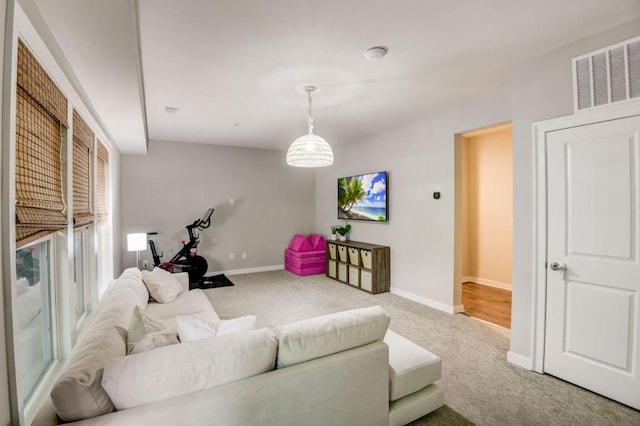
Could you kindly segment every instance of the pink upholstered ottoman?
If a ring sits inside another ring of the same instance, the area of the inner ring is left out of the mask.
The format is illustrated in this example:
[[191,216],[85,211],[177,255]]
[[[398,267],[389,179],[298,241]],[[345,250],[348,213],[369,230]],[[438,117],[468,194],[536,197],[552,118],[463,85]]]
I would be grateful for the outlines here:
[[317,274],[324,274],[326,269],[326,258],[325,241],[323,237],[317,234],[312,234],[308,237],[299,234],[294,236],[289,246],[285,251],[285,269],[295,274],[302,276]]

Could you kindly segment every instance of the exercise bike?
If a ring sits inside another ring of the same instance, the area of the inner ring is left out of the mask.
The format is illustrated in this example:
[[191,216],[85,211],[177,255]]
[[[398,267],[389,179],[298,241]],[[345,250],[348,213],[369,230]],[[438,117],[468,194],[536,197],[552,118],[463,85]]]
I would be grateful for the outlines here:
[[202,216],[191,224],[186,226],[189,237],[189,242],[182,241],[183,247],[167,262],[161,262],[162,253],[158,254],[155,243],[151,238],[159,233],[153,232],[147,234],[147,241],[153,257],[154,266],[168,271],[172,273],[183,272],[187,272],[189,277],[189,282],[191,289],[204,279],[203,278],[208,269],[208,263],[204,257],[197,255],[197,247],[199,243],[199,232],[210,227],[211,223],[211,216],[214,210],[213,208],[209,208]]

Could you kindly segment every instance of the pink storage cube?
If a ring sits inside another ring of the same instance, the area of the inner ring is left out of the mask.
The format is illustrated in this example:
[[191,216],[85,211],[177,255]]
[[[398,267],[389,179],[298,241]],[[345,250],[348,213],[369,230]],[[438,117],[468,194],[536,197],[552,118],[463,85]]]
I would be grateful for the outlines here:
[[313,234],[313,233],[308,236],[308,239],[313,251],[316,251],[325,250],[325,240],[322,235],[318,234]]
[[293,238],[289,245],[289,249],[298,252],[307,252],[312,251],[312,247],[308,239],[302,235],[296,234]]

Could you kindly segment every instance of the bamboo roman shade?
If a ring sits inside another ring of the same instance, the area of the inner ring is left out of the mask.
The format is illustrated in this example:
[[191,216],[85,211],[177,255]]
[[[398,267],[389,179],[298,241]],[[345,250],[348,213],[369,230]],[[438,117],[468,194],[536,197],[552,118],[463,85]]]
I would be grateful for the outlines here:
[[108,216],[106,194],[106,172],[108,161],[108,152],[104,145],[98,140],[97,147],[97,152],[96,167],[97,171],[96,194],[96,200],[97,222],[99,226],[107,222]]
[[94,218],[91,208],[91,167],[94,139],[94,133],[74,109],[73,114],[73,215],[74,227],[81,227],[89,224],[93,222]]
[[62,93],[22,42],[18,43],[18,53],[16,119],[16,180],[15,187],[16,209],[16,238],[18,247],[47,234],[63,228],[67,225],[66,208],[63,197],[61,169],[62,125],[67,126],[67,101]]

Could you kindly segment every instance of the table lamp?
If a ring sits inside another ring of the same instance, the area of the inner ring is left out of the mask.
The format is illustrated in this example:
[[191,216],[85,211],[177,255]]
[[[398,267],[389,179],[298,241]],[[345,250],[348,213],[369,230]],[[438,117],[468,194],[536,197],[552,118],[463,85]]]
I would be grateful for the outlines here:
[[127,251],[136,251],[136,266],[139,270],[139,252],[147,249],[147,233],[131,233],[127,235]]

